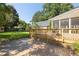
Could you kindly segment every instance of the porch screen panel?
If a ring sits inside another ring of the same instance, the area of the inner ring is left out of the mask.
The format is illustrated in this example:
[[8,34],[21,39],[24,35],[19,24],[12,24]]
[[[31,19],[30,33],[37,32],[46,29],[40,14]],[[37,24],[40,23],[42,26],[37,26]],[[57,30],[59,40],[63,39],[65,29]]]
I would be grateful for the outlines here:
[[63,19],[65,20],[61,20],[61,28],[65,28],[63,32],[65,33],[69,33],[69,30],[66,28],[69,28],[69,20],[67,19]]
[[59,20],[54,20],[53,23],[53,28],[58,29],[59,29]]
[[71,24],[72,28],[79,28],[79,18],[74,18],[71,20]]
[[61,28],[69,28],[69,20],[67,19],[63,20],[61,20]]
[[71,22],[71,26],[73,27],[70,27],[75,29],[75,30],[73,30],[70,32],[75,33],[79,33],[79,30],[76,30],[77,27],[78,29],[79,27],[79,18],[72,18]]

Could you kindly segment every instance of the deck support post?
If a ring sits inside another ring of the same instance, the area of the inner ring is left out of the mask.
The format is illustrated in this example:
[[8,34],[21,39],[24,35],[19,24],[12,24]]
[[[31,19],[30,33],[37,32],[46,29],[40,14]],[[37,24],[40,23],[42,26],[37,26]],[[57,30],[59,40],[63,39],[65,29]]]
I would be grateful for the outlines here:
[[69,18],[69,34],[71,34],[71,29],[70,31],[71,27],[71,18]]

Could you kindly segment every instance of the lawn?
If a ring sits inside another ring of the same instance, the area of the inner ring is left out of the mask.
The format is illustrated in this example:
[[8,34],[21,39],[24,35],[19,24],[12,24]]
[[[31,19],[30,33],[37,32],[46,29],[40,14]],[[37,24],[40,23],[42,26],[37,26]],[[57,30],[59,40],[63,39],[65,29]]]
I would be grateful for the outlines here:
[[29,32],[3,32],[1,33],[0,34],[0,41],[3,41],[3,39],[10,40],[18,39],[22,38],[26,38],[29,37]]

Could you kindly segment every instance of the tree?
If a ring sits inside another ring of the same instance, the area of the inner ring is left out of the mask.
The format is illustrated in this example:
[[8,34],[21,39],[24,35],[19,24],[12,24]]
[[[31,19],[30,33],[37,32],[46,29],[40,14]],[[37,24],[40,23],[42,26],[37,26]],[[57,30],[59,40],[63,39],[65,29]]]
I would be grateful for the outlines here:
[[6,6],[10,9],[11,13],[9,14],[10,15],[5,18],[8,20],[4,27],[5,27],[5,31],[12,31],[15,25],[16,26],[17,26],[19,22],[19,16],[16,10],[13,6],[9,5]]
[[37,11],[34,15],[32,19],[32,21],[38,22],[41,21],[48,20],[48,19],[56,16],[69,10],[73,8],[73,5],[69,3],[46,3],[45,5],[44,3],[43,10],[41,11]]
[[0,4],[0,27],[5,25],[7,22],[6,16],[11,12],[10,9],[5,5],[7,4],[1,3]]
[[23,20],[19,20],[19,23],[17,27],[19,27],[19,31],[25,31],[29,29],[29,24],[28,24],[24,21]]
[[58,15],[67,11],[73,8],[73,5],[69,3],[51,3],[53,4],[47,3],[49,4],[44,4],[44,5],[43,9],[44,13],[48,19]]
[[32,21],[36,22],[43,21],[46,19],[46,18],[42,12],[40,11],[39,11],[35,13],[32,19]]
[[14,26],[18,26],[17,25],[19,21],[19,16],[16,10],[13,6],[5,4],[6,3],[0,3],[0,27],[4,27],[5,32],[6,31],[10,31],[9,30],[13,29]]
[[68,3],[64,3],[60,4],[61,8],[60,9],[60,13],[62,13],[72,9],[73,8],[74,8],[72,4]]

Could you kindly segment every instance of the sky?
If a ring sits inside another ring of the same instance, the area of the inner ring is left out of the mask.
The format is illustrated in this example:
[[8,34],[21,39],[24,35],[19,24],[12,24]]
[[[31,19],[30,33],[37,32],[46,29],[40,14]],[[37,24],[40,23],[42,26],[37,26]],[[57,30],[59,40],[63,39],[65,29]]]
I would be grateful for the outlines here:
[[42,10],[43,4],[41,3],[14,3],[16,4],[11,4],[14,6],[18,13],[20,18],[21,19],[28,23],[32,20],[32,18],[36,11]]
[[[39,11],[43,9],[43,5],[45,4],[42,3],[15,3],[10,5],[13,5],[14,7],[17,11],[19,15],[19,17],[20,19],[26,21],[24,22],[29,23],[32,19],[32,18],[35,13],[35,12]],[[75,7],[79,6],[79,3],[75,3],[73,4]]]

